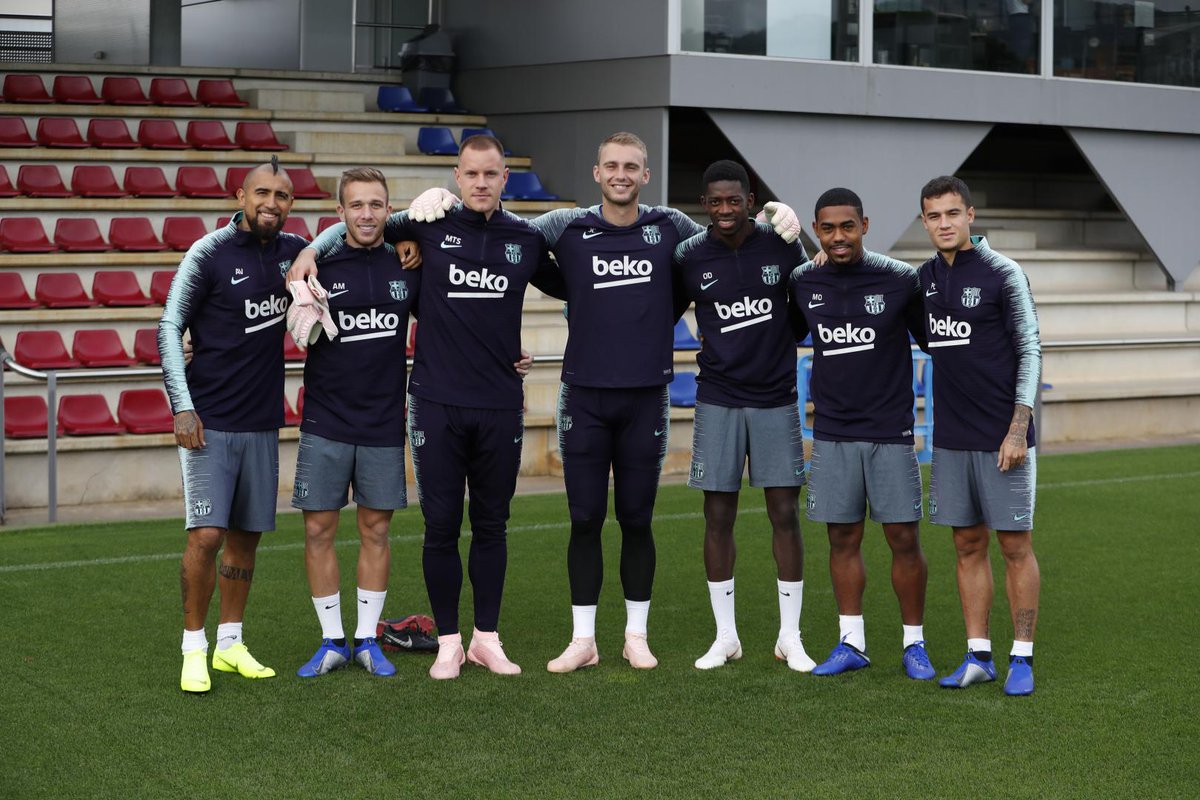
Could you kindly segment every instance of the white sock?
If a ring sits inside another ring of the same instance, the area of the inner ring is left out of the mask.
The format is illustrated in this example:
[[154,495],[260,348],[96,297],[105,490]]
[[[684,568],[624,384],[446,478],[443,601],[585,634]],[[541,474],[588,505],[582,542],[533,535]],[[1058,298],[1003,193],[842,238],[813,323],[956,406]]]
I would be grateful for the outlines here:
[[1010,654],[1012,656],[1031,658],[1033,655],[1034,642],[1030,641],[1026,641],[1014,640]]
[[357,588],[357,599],[358,619],[355,638],[359,639],[374,638],[377,633],[377,624],[381,616],[387,593],[386,591],[374,591]]
[[915,643],[924,641],[923,625],[917,625],[913,626],[907,625],[902,625],[903,631],[903,647],[906,648]]
[[990,652],[992,648],[990,639],[984,638],[968,638],[967,643],[968,651],[975,652]]
[[732,641],[738,640],[735,618],[735,607],[734,578],[723,581],[707,581],[710,597],[710,601],[716,624],[717,638]]
[[572,605],[573,638],[595,638],[595,623],[597,611],[597,606],[593,605],[584,606],[580,605]]
[[206,636],[205,630],[202,628],[198,630],[190,630],[184,629],[181,650],[183,654],[198,650],[208,651],[208,642]]
[[865,631],[865,624],[863,615],[839,615],[840,639],[864,653],[866,652]]
[[345,635],[341,616],[340,603],[340,591],[325,597],[313,597],[312,601],[322,629],[322,638],[335,639],[344,639]]
[[216,639],[218,650],[225,650],[235,645],[242,643],[243,622],[230,622],[218,624]]
[[634,601],[626,599],[625,603],[627,611],[627,621],[625,631],[627,633],[635,633],[645,635],[647,631],[648,614],[650,606],[650,601]]
[[803,580],[793,582],[777,580],[778,599],[780,618],[779,639],[799,631],[803,597]]

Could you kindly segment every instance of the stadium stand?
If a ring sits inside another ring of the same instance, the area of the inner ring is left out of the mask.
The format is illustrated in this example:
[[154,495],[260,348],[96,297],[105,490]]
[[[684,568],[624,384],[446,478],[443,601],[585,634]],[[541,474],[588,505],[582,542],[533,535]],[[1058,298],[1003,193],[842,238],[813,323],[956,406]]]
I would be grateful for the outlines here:
[[80,367],[80,362],[71,357],[58,330],[33,330],[17,332],[13,355],[17,362],[33,369],[70,369]]
[[125,433],[126,427],[114,419],[104,395],[96,394],[65,395],[60,398],[58,410],[58,419],[66,435],[108,435]]
[[676,371],[675,375],[668,387],[671,407],[691,408],[695,406],[697,386],[696,379],[696,373],[688,371]]
[[314,238],[303,217],[297,216],[289,216],[286,220],[283,226],[283,231],[300,236],[310,241]]
[[81,165],[74,168],[71,181],[71,189],[74,195],[81,197],[123,197],[130,194],[119,186],[110,166],[104,165]]
[[325,229],[342,221],[338,216],[323,216],[319,218],[317,228],[317,235],[320,235]]
[[163,241],[170,249],[178,251],[185,251],[190,248],[193,243],[208,233],[207,229],[202,219],[196,216],[179,217],[169,216],[164,219],[163,226]]
[[182,150],[189,149],[190,145],[182,139],[174,121],[169,119],[144,119],[139,124],[137,139],[140,146],[152,149]]
[[170,286],[175,274],[175,270],[159,270],[152,273],[150,288],[150,296],[154,304],[161,305],[165,305]]
[[70,118],[44,117],[38,120],[35,137],[38,143],[43,147],[80,149],[90,147],[89,143],[84,139],[74,119]]
[[[499,139],[491,128],[465,127],[461,130],[460,138],[460,142],[465,140],[471,136],[476,135],[484,135]],[[504,156],[512,156],[512,151],[506,146],[504,149]]]
[[90,78],[83,75],[59,75],[54,78],[52,89],[52,95],[57,103],[66,104],[101,104],[105,101],[96,94],[94,87]]
[[101,96],[107,103],[116,105],[147,106],[153,104],[146,96],[138,79],[134,77],[120,76],[110,76],[104,78],[101,88]]
[[470,114],[468,110],[459,105],[452,92],[449,88],[435,87],[426,87],[420,90],[418,103],[434,113],[457,114]]
[[688,324],[686,319],[682,318],[676,324],[674,330],[674,350],[699,350],[701,347],[699,340],[694,336]]
[[[331,197],[331,193],[320,188],[311,170],[306,167],[289,165],[285,168],[293,184],[293,196],[298,199],[325,199]],[[229,167],[226,174],[225,191],[221,196],[236,195],[237,189],[241,188],[247,175],[254,167]]]
[[248,101],[242,100],[234,88],[232,81],[225,79],[200,79],[197,84],[196,96],[198,101],[206,107],[220,107],[241,108],[249,105]]
[[3,95],[5,102],[14,103],[48,104],[56,102],[48,93],[40,75],[32,74],[14,74],[6,75],[3,82]]
[[143,328],[135,330],[134,341],[134,357],[139,363],[152,366],[156,366],[161,363],[157,343],[157,330],[153,328]]
[[200,105],[199,101],[193,96],[185,80],[181,78],[169,78],[160,77],[151,79],[149,91],[149,97],[152,103],[163,106],[191,107]]
[[55,273],[39,273],[35,289],[35,296],[40,303],[47,308],[86,308],[99,305],[86,294],[79,275],[73,272],[57,272]]
[[117,330],[110,328],[77,330],[74,334],[71,351],[74,358],[86,367],[113,367],[130,366],[136,363],[134,358],[130,357],[125,350]]
[[56,248],[47,237],[40,218],[34,217],[9,217],[0,219],[0,247],[10,252],[22,253],[53,252]]
[[277,137],[269,122],[240,122],[236,124],[234,139],[237,146],[243,149],[257,151],[280,151],[287,150],[288,146],[279,142]]
[[132,389],[122,391],[119,396],[117,410],[117,420],[125,425],[130,433],[165,433],[172,432],[174,428],[173,418],[165,393],[160,389]]
[[19,117],[0,117],[0,147],[13,148],[25,148],[37,146],[37,142],[33,140],[23,119]]
[[143,293],[133,270],[98,270],[93,277],[92,295],[95,300],[106,306],[132,307],[152,305],[153,301]]
[[40,305],[38,301],[30,297],[20,273],[14,272],[0,272],[0,310],[20,310],[36,308]]
[[136,217],[120,218],[114,217],[110,222],[108,240],[119,251],[144,252],[167,250],[167,246],[159,240],[149,219],[145,217]]
[[415,341],[417,329],[417,323],[415,320],[410,323],[407,340],[406,349],[406,357],[412,357],[415,353]]
[[285,335],[283,344],[285,361],[289,361],[300,362],[305,360],[305,353],[299,349],[291,335]]
[[283,399],[284,409],[284,424],[289,427],[298,426],[302,420],[300,413],[294,410],[288,400],[286,394]]
[[95,219],[89,218],[63,218],[58,220],[55,227],[54,240],[59,250],[66,252],[106,252],[114,249],[103,239],[98,225]]
[[421,153],[428,155],[457,155],[460,149],[448,127],[438,127],[421,127],[418,133],[418,148]]
[[377,105],[380,111],[391,112],[423,113],[428,112],[428,108],[417,103],[412,96],[408,87],[399,85],[383,85],[378,88],[377,95]]
[[17,197],[20,193],[12,184],[7,171],[1,164],[0,167],[0,198]]
[[160,198],[176,197],[179,193],[170,186],[161,167],[156,166],[146,167],[139,167],[131,166],[126,168],[123,183],[125,190],[135,197]]
[[229,137],[223,124],[218,120],[196,120],[188,123],[186,131],[186,142],[193,148],[203,150],[233,150],[239,148]]
[[31,197],[63,198],[72,196],[72,192],[63,184],[58,168],[54,165],[42,164],[25,164],[19,168],[16,187],[22,194]]
[[542,185],[536,173],[532,172],[510,172],[509,178],[502,199],[537,200],[558,200],[558,195],[547,192]]
[[[4,396],[4,434],[6,438],[36,438],[45,437],[48,429],[48,409],[45,398],[39,395],[33,396]],[[60,420],[56,426],[58,435],[64,433]]]
[[118,148],[127,149],[139,147],[138,143],[133,139],[125,120],[116,118],[89,119],[87,130],[87,140],[93,147],[102,148]]
[[182,196],[196,198],[211,198],[215,199],[227,197],[229,193],[222,187],[213,168],[208,166],[180,166],[177,172],[176,189]]

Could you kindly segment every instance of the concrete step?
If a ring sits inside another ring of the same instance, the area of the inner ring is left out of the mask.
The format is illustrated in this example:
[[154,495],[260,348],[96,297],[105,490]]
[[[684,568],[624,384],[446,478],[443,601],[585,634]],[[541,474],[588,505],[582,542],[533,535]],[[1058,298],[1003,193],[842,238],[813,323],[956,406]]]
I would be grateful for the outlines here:
[[400,133],[382,130],[370,132],[339,130],[308,130],[276,131],[280,141],[297,151],[341,156],[347,160],[366,162],[375,157],[406,153],[406,136]]
[[[995,243],[995,236],[1002,231],[1015,230],[1035,233],[1039,248],[1074,248],[1109,247],[1145,249],[1145,243],[1132,224],[1120,212],[1061,210],[1045,210],[1014,208],[991,208],[982,206],[976,198],[976,216],[972,228],[973,233],[984,233]],[[918,248],[933,251],[927,234],[918,217],[911,223],[894,248]],[[1004,250],[1001,245],[995,244],[997,249]]]
[[1152,382],[1114,381],[1065,382],[1042,395],[1042,441],[1049,444],[1086,443],[1098,444],[1107,439],[1125,439],[1192,436],[1200,432],[1200,377],[1178,379],[1166,378]]
[[[1052,292],[1086,293],[1095,292],[1126,292],[1139,289],[1154,290],[1166,290],[1167,285],[1165,276],[1147,252],[1127,250],[1070,248],[1005,249],[997,247],[999,251],[1018,263],[1028,277],[1036,299],[1043,293]],[[895,248],[888,254],[918,267],[932,255],[929,248]]]
[[1042,381],[1053,384],[1054,391],[1080,383],[1087,384],[1113,382],[1136,386],[1156,386],[1173,380],[1200,378],[1200,334],[1187,336],[1163,337],[1156,339],[1142,339],[1140,343],[1121,345],[1096,343],[1082,346],[1063,346],[1051,340],[1044,342]]
[[1036,297],[1040,330],[1043,340],[1109,339],[1116,337],[1145,337],[1163,334],[1176,335],[1200,332],[1200,295],[1189,292],[1130,292],[1095,294],[1044,294]]
[[363,112],[366,108],[366,100],[362,91],[349,91],[272,88],[256,88],[247,90],[244,97],[252,107],[262,110],[282,111],[331,112],[354,114]]

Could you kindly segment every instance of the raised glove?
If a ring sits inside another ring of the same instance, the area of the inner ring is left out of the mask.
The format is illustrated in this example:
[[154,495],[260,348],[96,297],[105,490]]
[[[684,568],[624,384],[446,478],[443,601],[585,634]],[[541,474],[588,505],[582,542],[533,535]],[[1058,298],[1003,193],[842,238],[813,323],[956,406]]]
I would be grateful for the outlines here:
[[432,222],[443,217],[458,201],[458,197],[444,188],[436,187],[423,192],[413,200],[408,209],[410,219],[417,222]]
[[771,201],[765,204],[762,211],[757,215],[756,220],[766,222],[771,225],[779,236],[789,243],[794,242],[798,237],[802,229],[799,219],[791,207],[783,203]]

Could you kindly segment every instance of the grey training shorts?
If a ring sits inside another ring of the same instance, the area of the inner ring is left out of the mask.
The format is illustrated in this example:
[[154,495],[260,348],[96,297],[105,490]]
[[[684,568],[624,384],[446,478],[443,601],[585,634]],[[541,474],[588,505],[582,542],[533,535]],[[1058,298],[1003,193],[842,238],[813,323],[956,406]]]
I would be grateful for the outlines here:
[[985,521],[990,529],[1002,531],[1032,531],[1036,489],[1036,448],[1029,448],[1025,463],[1002,474],[996,465],[998,452],[952,450],[934,447],[929,496],[930,522],[957,527],[969,527]]
[[802,486],[805,482],[802,432],[796,402],[789,405],[772,408],[735,408],[699,403],[695,406],[693,449],[689,486],[707,491],[736,492],[740,490],[747,459],[748,459],[750,486],[766,488]]
[[278,486],[278,431],[226,432],[208,428],[204,430],[205,447],[195,449],[178,448],[182,470],[187,530],[208,527],[255,532],[274,531]]
[[920,520],[922,516],[921,479],[917,458],[912,445],[814,440],[808,477],[807,516],[809,520],[828,523],[854,523],[865,519],[868,505],[871,519],[880,523],[905,523]]
[[295,508],[310,511],[337,510],[347,505],[349,489],[353,485],[353,500],[359,505],[376,510],[393,510],[407,508],[407,490],[405,476],[404,446],[373,447],[343,443],[301,431],[298,448],[296,473],[291,504]]

